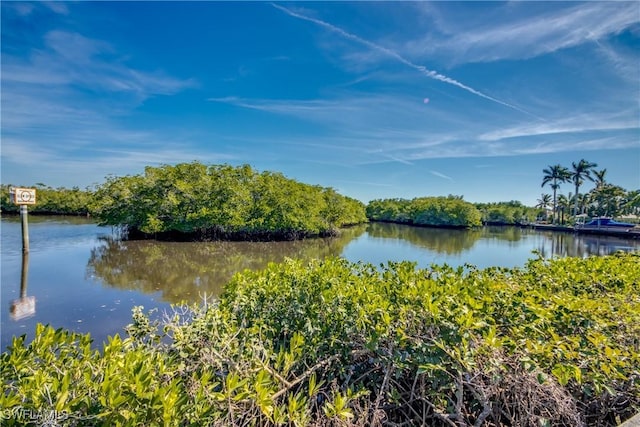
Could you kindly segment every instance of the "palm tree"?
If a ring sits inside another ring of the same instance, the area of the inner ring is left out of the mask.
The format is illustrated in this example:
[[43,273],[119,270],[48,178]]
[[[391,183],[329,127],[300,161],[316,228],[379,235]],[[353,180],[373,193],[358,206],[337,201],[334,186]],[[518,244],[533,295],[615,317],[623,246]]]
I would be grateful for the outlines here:
[[640,190],[634,190],[628,192],[623,203],[624,209],[624,214],[640,215]]
[[577,215],[578,205],[579,187],[583,184],[585,179],[593,181],[593,177],[591,175],[592,170],[597,167],[596,163],[589,162],[582,158],[578,163],[572,162],[571,180],[575,186],[575,193],[574,214],[573,212],[574,217]]
[[591,209],[596,216],[600,216],[605,215],[614,217],[620,215],[624,210],[624,204],[627,193],[622,187],[610,184],[601,184],[588,193],[592,202]]
[[589,210],[592,206],[593,202],[591,198],[591,194],[589,193],[578,194],[578,211],[577,211],[579,215],[585,215],[589,213]]
[[542,186],[543,188],[546,184],[550,184],[550,186],[553,190],[553,210],[552,223],[555,223],[556,218],[557,206],[557,198],[556,196],[560,183],[569,181],[571,174],[567,168],[557,164],[549,167],[543,170],[543,174],[544,174],[541,187]]
[[593,173],[596,185],[596,189],[602,187],[606,183],[605,178],[606,172],[607,174],[607,170],[606,168],[599,171],[594,169]]
[[569,211],[570,207],[571,194],[570,192],[568,196],[566,196],[562,194],[558,196],[558,206],[561,214],[560,221],[561,224],[564,224],[564,214]]
[[544,210],[545,218],[546,220],[547,214],[547,209],[551,202],[551,195],[542,193],[544,194],[541,194],[541,198],[537,200],[537,205],[534,207],[539,208]]

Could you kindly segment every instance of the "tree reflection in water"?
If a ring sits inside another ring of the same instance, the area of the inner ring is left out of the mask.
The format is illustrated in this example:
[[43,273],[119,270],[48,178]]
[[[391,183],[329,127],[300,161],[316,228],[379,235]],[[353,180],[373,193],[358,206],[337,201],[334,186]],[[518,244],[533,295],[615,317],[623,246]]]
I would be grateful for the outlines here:
[[367,227],[368,235],[375,238],[396,239],[406,241],[418,247],[427,249],[441,254],[456,255],[471,249],[482,241],[500,241],[501,245],[505,245],[510,248],[515,248],[531,246],[531,250],[537,250],[544,258],[557,257],[583,257],[591,255],[609,255],[619,250],[626,251],[638,250],[640,245],[639,241],[609,236],[584,235],[564,232],[544,231],[512,226],[487,226],[475,229],[444,229],[424,227],[418,227],[389,223],[370,223]]
[[339,237],[273,242],[231,242],[227,241],[205,242],[162,242],[149,240],[127,241],[111,238],[102,238],[102,244],[92,250],[87,269],[87,274],[100,280],[106,285],[121,289],[140,291],[146,293],[160,293],[163,300],[172,303],[186,302],[190,303],[200,301],[204,295],[211,296],[219,295],[222,291],[223,287],[235,273],[248,269],[253,270],[263,269],[271,262],[282,262],[286,257],[307,260],[314,258],[323,259],[330,256],[339,256],[350,241],[365,232],[366,224],[344,229]]
[[520,265],[537,252],[545,258],[570,256],[605,255],[620,250],[639,250],[640,242],[601,236],[576,235],[572,233],[545,232],[515,227],[488,227],[466,230],[429,228],[376,222],[346,229],[339,237],[280,242],[185,242],[123,241],[111,238],[104,238],[101,245],[92,250],[87,269],[88,274],[110,286],[121,289],[160,294],[160,298],[171,303],[200,301],[203,295],[219,295],[233,274],[247,269],[258,270],[265,268],[269,262],[282,262],[286,257],[306,260],[343,255],[346,245],[367,233],[368,238],[361,242],[363,250],[357,260],[372,262],[367,256],[381,248],[383,253],[391,259],[395,254],[393,245],[387,245],[385,240],[409,242],[420,253],[420,249],[445,255],[439,262],[463,263],[468,262],[488,266]]
[[483,233],[482,229],[449,229],[409,226],[400,224],[386,223],[374,223],[368,224],[367,231],[370,237],[381,238],[398,239],[406,241],[420,247],[425,248],[439,253],[452,254],[457,254],[472,247],[482,237]]
[[[542,231],[544,232],[536,232],[541,236],[538,250],[542,256],[546,258],[555,257],[573,257],[602,256],[613,254],[617,251],[632,251],[640,249],[640,245],[637,240],[628,239],[624,239],[612,236],[601,236],[585,234],[579,234],[560,232]],[[537,234],[532,230],[527,230],[528,233]]]

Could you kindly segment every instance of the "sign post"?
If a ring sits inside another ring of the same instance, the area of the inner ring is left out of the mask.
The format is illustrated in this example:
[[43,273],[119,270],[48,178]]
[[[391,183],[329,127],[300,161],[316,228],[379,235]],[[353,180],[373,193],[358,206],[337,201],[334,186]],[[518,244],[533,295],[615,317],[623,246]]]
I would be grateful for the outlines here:
[[28,220],[28,210],[27,205],[20,205],[20,211],[22,230],[23,253],[27,254],[29,251],[29,243]]
[[12,202],[20,206],[20,211],[22,230],[23,253],[29,253],[28,214],[28,205],[34,205],[36,202],[36,189],[24,188],[12,188],[10,190],[10,197]]

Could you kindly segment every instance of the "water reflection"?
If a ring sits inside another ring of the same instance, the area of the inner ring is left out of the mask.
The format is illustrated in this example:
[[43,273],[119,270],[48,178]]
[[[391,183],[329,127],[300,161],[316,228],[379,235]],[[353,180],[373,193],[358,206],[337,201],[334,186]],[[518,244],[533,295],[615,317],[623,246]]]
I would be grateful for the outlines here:
[[381,252],[381,262],[398,257],[402,248],[380,242],[380,238],[409,243],[412,253],[418,255],[417,248],[445,258],[426,258],[454,264],[469,262],[480,267],[521,265],[537,251],[544,257],[604,255],[620,250],[638,250],[638,242],[602,236],[577,235],[569,233],[546,233],[515,227],[488,227],[472,230],[453,230],[416,227],[383,223],[373,223],[346,229],[340,237],[286,242],[186,242],[122,241],[110,236],[102,237],[100,245],[92,249],[87,267],[88,276],[116,289],[139,291],[148,294],[159,294],[162,300],[172,303],[199,301],[203,295],[219,295],[223,287],[235,273],[248,269],[255,270],[264,269],[269,262],[282,262],[286,257],[306,260],[331,256],[345,256],[345,248],[353,241],[352,249],[358,245],[362,246],[359,258],[351,261],[378,262],[372,254]]
[[628,239],[622,239],[617,237],[611,236],[584,235],[571,233],[553,232],[537,232],[530,230],[526,230],[527,233],[539,236],[539,243],[537,249],[543,257],[547,258],[554,257],[584,257],[594,255],[603,256],[612,254],[618,251],[633,251],[640,250],[640,242]]
[[469,252],[485,246],[491,241],[499,241],[500,247],[517,248],[524,248],[530,251],[537,250],[544,258],[559,257],[583,257],[593,255],[608,255],[620,250],[625,251],[632,251],[640,249],[640,242],[611,236],[602,236],[561,232],[541,231],[526,228],[514,227],[489,226],[478,229],[467,230],[428,228],[386,223],[370,223],[367,228],[367,235],[375,238],[394,239],[410,243],[415,247],[424,248],[439,254],[456,255]]
[[21,270],[20,291],[20,298],[12,301],[10,307],[10,315],[12,320],[16,321],[24,319],[29,317],[35,315],[36,309],[35,303],[36,303],[34,296],[27,296],[28,275],[29,263],[29,253],[23,253]]
[[477,241],[481,238],[483,233],[480,229],[466,230],[429,228],[425,227],[413,227],[405,225],[385,223],[370,223],[367,228],[368,235],[375,238],[382,238],[403,240],[419,247],[425,248],[439,253],[450,254],[457,254],[465,250],[472,248]]
[[511,226],[487,226],[481,229],[481,236],[484,238],[495,239],[508,242],[517,242],[523,239],[527,234],[528,229],[523,229],[519,227]]
[[87,268],[87,273],[107,285],[115,288],[152,293],[160,292],[163,300],[173,303],[199,301],[203,295],[219,295],[224,285],[236,273],[247,269],[256,270],[265,268],[269,262],[282,262],[286,257],[301,259],[324,258],[330,256],[339,256],[349,242],[365,232],[366,225],[345,229],[340,236],[331,238],[281,242],[199,242],[122,241],[109,237],[102,237],[102,244],[92,250]]

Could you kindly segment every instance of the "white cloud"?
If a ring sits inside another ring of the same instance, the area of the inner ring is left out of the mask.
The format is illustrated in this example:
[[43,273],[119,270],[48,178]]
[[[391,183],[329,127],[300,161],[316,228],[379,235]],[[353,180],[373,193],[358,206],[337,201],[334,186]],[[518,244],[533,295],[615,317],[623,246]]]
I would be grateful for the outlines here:
[[[180,137],[179,132],[140,130],[121,124],[123,118],[132,114],[142,101],[152,96],[175,94],[195,84],[193,80],[176,78],[157,71],[151,72],[129,67],[114,47],[105,42],[67,31],[49,31],[44,37],[44,47],[27,52],[21,57],[3,53],[2,74],[2,161],[3,171],[20,170],[20,176],[43,175],[37,180],[50,183],[51,179],[69,179],[73,174],[81,182],[86,182],[82,174],[101,180],[107,173],[132,172],[131,168],[140,168],[144,165],[194,160],[199,156],[190,146],[190,137]],[[229,158],[223,154],[206,152],[200,154],[212,160]]]
[[10,5],[5,7],[11,7],[18,15],[23,16],[28,16],[34,11],[35,7],[36,6],[32,3],[20,2],[8,2],[9,4]]
[[621,49],[606,41],[595,41],[598,47],[597,51],[618,75],[634,85],[640,80],[640,59],[637,51]]
[[533,116],[534,115],[521,108],[486,94],[459,81],[421,65],[414,63],[396,51],[365,39],[354,34],[348,32],[328,22],[295,12],[282,6],[275,4],[271,4],[276,8],[293,17],[311,22],[338,34],[346,39],[351,40],[365,46],[373,51],[391,58],[429,78],[449,84],[459,88],[467,92],[525,114]]
[[582,133],[598,131],[623,131],[627,130],[640,129],[640,122],[636,119],[630,118],[633,114],[627,114],[627,118],[613,116],[609,114],[579,114],[550,122],[540,123],[529,123],[490,131],[479,135],[478,138],[481,141],[498,141],[513,138],[528,137],[544,135],[578,133]]
[[178,79],[157,71],[151,72],[139,70],[127,66],[112,46],[105,42],[85,37],[77,33],[57,30],[46,33],[45,38],[46,49],[33,51],[23,58],[3,54],[3,70],[2,74],[3,90],[12,89],[12,85],[23,84],[49,86],[53,85],[64,86],[68,92],[79,92],[75,87],[80,87],[95,91],[115,92],[130,96],[137,103],[153,95],[171,95],[197,85],[193,79]]
[[410,165],[424,159],[505,156],[561,152],[575,150],[595,150],[633,147],[638,141],[631,133],[640,127],[631,110],[608,113],[576,113],[550,122],[518,122],[494,112],[472,111],[462,114],[458,111],[448,111],[437,108],[425,109],[420,100],[411,97],[353,92],[336,92],[332,98],[317,100],[289,100],[245,99],[234,97],[210,98],[213,101],[318,123],[323,127],[325,136],[289,137],[278,138],[278,143],[316,149],[321,156],[323,152],[347,153],[349,163],[364,164],[395,162]]
[[60,1],[44,1],[34,2],[12,1],[6,1],[2,3],[2,8],[8,12],[13,12],[22,17],[28,17],[37,10],[41,10],[45,9],[60,15],[69,15],[69,10],[66,4]]
[[357,137],[374,137],[379,140],[396,140],[416,137],[415,133],[420,132],[419,138],[425,139],[427,128],[430,136],[449,125],[460,127],[468,123],[468,119],[457,112],[452,113],[440,108],[426,108],[422,97],[407,95],[362,92],[338,90],[325,95],[324,99],[297,100],[293,99],[253,99],[234,97],[211,98],[207,99],[212,102],[222,103],[244,108],[262,111],[268,113],[294,117],[303,120],[321,123],[328,128],[341,131]]
[[411,57],[425,57],[425,55],[435,55],[448,58],[450,62],[459,63],[494,61],[504,59],[526,59],[603,39],[621,32],[632,27],[640,22],[640,7],[638,2],[547,3],[545,7],[537,8],[530,2],[504,4],[499,10],[492,8],[486,14],[474,8],[475,13],[469,13],[467,18],[458,10],[455,16],[448,17],[444,10],[434,13],[434,9],[438,9],[437,4],[417,5],[428,15],[432,15],[440,33],[436,34],[430,32],[420,39],[409,41],[398,49]]
[[44,4],[43,5],[50,9],[52,11],[59,14],[63,15],[67,15],[69,14],[69,10],[66,3],[65,3],[61,1],[47,1],[42,3]]
[[53,144],[49,146],[34,141],[30,138],[3,137],[2,148],[2,157],[3,169],[11,168],[20,172],[11,174],[20,177],[22,185],[41,181],[53,186],[69,186],[71,182],[87,184],[89,182],[101,183],[108,174],[121,175],[142,173],[145,166],[153,166],[198,160],[204,163],[218,163],[233,160],[233,156],[223,153],[191,149],[185,141],[163,138],[159,135],[148,134],[141,145],[133,141],[129,144],[109,144],[108,139],[111,137],[126,136],[127,131],[114,131],[110,134],[101,136],[99,142],[80,150]]

